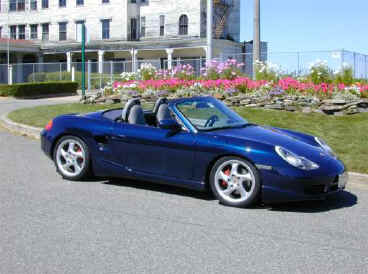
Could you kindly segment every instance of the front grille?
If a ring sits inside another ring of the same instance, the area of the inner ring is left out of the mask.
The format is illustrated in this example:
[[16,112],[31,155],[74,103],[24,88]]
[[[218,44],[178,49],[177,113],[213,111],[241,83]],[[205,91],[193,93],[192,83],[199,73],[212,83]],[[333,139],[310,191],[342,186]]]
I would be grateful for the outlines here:
[[304,192],[307,194],[321,194],[325,193],[325,185],[314,185],[306,187]]

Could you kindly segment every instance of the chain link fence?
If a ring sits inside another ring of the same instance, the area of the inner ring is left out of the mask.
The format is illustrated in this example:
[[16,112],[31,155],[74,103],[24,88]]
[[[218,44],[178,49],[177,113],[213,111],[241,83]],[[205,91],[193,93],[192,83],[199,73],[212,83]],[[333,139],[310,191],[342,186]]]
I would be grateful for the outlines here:
[[[272,64],[277,67],[282,74],[294,76],[302,76],[308,74],[310,69],[310,65],[318,61],[326,61],[332,73],[347,65],[352,68],[355,78],[360,79],[368,79],[368,55],[358,53],[345,50],[335,50],[337,51],[281,52],[265,52],[261,54],[263,61]],[[69,66],[66,62],[61,62],[57,63],[32,63],[12,64],[10,71],[7,64],[0,64],[0,83],[8,83],[8,74],[12,73],[12,83],[34,82],[55,81],[72,80],[81,82],[82,63],[78,62],[71,63]],[[138,59],[135,63],[131,61],[106,61],[100,64],[97,62],[86,62],[85,67],[86,75],[86,85],[91,89],[101,89],[108,83],[121,79],[122,72],[132,72],[136,69],[139,69],[143,64],[148,63],[159,69],[169,69],[169,64],[167,59],[142,60]],[[202,58],[174,58],[172,61],[172,67],[180,65],[191,65],[196,76],[200,76],[202,68],[206,66],[206,60],[203,56]],[[218,57],[214,59],[220,62],[230,58],[236,59],[239,63],[243,63],[242,72],[251,77],[253,72],[253,55],[244,53],[224,58]]]

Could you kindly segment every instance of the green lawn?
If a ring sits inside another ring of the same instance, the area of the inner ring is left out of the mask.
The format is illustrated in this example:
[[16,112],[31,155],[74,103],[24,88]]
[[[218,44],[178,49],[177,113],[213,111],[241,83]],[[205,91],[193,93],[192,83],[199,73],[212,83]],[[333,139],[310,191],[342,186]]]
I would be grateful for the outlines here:
[[[300,131],[312,134],[324,138],[333,148],[348,167],[349,170],[364,173],[368,173],[368,113],[342,117],[330,116],[315,113],[311,114],[295,113],[280,111],[258,109],[236,108],[235,110],[249,121],[257,124],[268,125]],[[107,106],[101,105],[63,104],[64,105],[43,106],[32,108],[20,109],[9,114],[9,118],[17,122],[39,127],[43,127],[49,120],[58,115],[68,113],[84,113],[109,108],[116,108],[122,106],[119,104]]]

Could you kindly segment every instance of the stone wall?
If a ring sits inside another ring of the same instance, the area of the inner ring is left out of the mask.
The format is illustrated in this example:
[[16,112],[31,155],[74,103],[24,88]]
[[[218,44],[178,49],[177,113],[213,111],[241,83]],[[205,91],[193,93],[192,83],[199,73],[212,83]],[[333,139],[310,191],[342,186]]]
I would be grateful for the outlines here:
[[[253,94],[244,94],[226,97],[222,94],[213,93],[213,96],[219,100],[221,100],[230,107],[264,108],[263,109],[286,111],[308,113],[316,113],[339,116],[356,114],[366,112],[368,112],[368,99],[354,99],[350,100],[338,99],[328,99],[322,100],[316,97],[291,95],[275,96],[265,96]],[[161,90],[161,95],[156,96],[152,95],[140,95],[135,91],[127,92],[122,95],[103,96],[101,92],[88,97],[81,103],[94,104],[107,104],[120,103],[124,104],[132,97],[139,97],[144,102],[155,102],[163,93]],[[167,93],[167,97],[172,99],[178,97],[178,95]],[[192,96],[189,92],[187,95]]]

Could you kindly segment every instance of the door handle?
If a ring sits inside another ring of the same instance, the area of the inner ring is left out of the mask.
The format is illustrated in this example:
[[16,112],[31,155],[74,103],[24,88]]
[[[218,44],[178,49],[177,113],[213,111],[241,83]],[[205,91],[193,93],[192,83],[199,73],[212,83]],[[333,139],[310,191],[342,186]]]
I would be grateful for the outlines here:
[[107,144],[108,142],[108,138],[109,140],[108,136],[104,135],[97,135],[93,138],[95,139],[97,143],[102,144]]
[[118,134],[120,135],[115,135],[111,136],[111,139],[116,140],[123,140],[127,139],[127,136],[123,134]]

